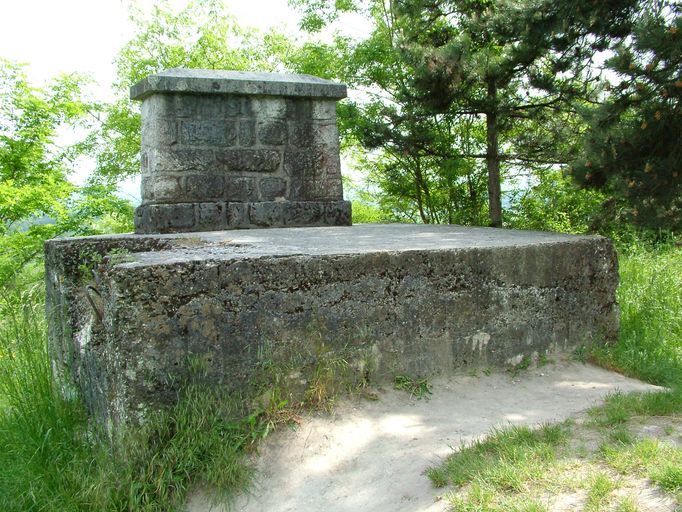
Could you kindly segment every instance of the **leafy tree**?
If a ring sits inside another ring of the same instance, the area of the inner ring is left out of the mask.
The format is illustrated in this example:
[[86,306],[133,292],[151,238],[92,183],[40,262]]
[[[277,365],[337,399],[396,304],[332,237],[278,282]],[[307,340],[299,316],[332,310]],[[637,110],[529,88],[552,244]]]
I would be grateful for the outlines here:
[[508,214],[508,222],[510,227],[521,229],[544,230],[576,234],[585,234],[595,230],[597,217],[605,198],[604,194],[595,190],[578,188],[570,176],[556,170],[536,173],[532,185],[517,193],[518,197],[514,198]]
[[340,102],[338,109],[343,147],[347,152],[358,146],[363,151],[353,152],[358,165],[367,172],[369,182],[377,191],[377,202],[387,215],[398,220],[420,221],[426,223],[481,223],[486,213],[484,190],[480,166],[461,156],[463,152],[478,151],[484,134],[477,119],[458,120],[447,112],[435,112],[422,102],[414,100],[417,93],[409,78],[416,72],[404,55],[401,43],[408,19],[398,17],[392,4],[376,0],[364,7],[352,2],[338,2],[297,0],[293,3],[303,10],[302,28],[318,30],[341,12],[356,11],[371,20],[373,28],[367,38],[359,41],[337,35],[332,43],[310,42],[287,54],[287,64],[296,71],[337,79],[362,92],[362,96]]
[[407,0],[399,3],[398,15],[410,20],[404,43],[406,58],[412,61],[415,70],[414,85],[421,94],[416,99],[438,112],[485,117],[485,152],[470,156],[485,159],[488,177],[488,192],[491,226],[502,226],[501,187],[501,164],[520,166],[566,163],[572,134],[565,129],[576,123],[555,123],[555,118],[572,114],[575,98],[590,98],[591,92],[590,60],[595,51],[608,47],[609,36],[627,34],[632,1],[608,2],[548,0],[507,2],[488,0]]
[[642,10],[636,21],[632,35],[620,39],[615,46],[615,52],[605,64],[612,73],[610,92],[601,104],[586,112],[591,127],[585,137],[585,153],[575,162],[572,172],[577,181],[584,187],[602,190],[607,194],[608,200],[602,212],[605,221],[626,221],[646,228],[680,230],[682,226],[682,127],[680,123],[682,112],[682,6],[679,2],[657,1],[642,2]]
[[147,14],[133,7],[129,16],[135,25],[134,36],[120,51],[116,60],[117,77],[114,88],[118,98],[115,102],[99,104],[97,114],[102,127],[93,133],[80,149],[96,155],[97,167],[93,180],[99,183],[109,184],[139,173],[140,124],[139,103],[129,100],[129,87],[149,75],[171,68],[191,68],[274,71],[278,66],[280,54],[289,48],[286,38],[275,32],[261,35],[253,30],[240,27],[234,18],[230,16],[221,0],[196,0],[177,13],[173,10],[168,0],[162,0],[153,6],[151,13]]
[[[425,222],[447,222],[458,216],[452,213],[468,207],[468,213],[455,221],[478,222],[481,214],[480,173],[487,175],[488,203],[490,225],[502,225],[501,178],[505,172],[542,171],[569,161],[575,153],[577,137],[583,127],[576,114],[575,101],[592,101],[596,93],[590,60],[594,53],[607,47],[610,36],[627,34],[634,0],[604,2],[556,0],[519,0],[508,2],[489,0],[373,0],[365,3],[333,0],[292,0],[303,12],[302,28],[316,31],[346,11],[360,13],[373,21],[374,28],[367,38],[358,42],[337,36],[333,45],[307,45],[299,69],[340,79],[366,93],[365,100],[347,104],[341,113],[344,137],[370,152],[371,178],[408,218],[419,218]],[[459,190],[454,194],[447,190],[448,183]],[[448,198],[470,198],[448,203]]]
[[57,78],[42,88],[30,86],[22,66],[0,59],[0,283],[5,283],[26,265],[41,256],[44,240],[63,234],[90,234],[97,231],[93,223],[106,212],[115,214],[132,209],[128,203],[115,197],[110,187],[96,186],[76,187],[68,180],[75,167],[78,154],[73,146],[61,146],[57,141],[60,130],[70,126],[83,126],[89,106],[79,95],[84,78],[74,75]]

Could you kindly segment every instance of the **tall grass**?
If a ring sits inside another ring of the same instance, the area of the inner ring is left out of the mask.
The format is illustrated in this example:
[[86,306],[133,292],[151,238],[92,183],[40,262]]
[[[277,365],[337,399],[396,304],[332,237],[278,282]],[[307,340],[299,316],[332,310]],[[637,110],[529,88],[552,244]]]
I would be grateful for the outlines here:
[[626,373],[654,383],[675,387],[682,385],[682,248],[667,245],[654,248],[644,247],[622,251],[619,260],[621,283],[617,293],[621,311],[621,330],[619,340],[615,345],[595,352],[597,361]]
[[250,472],[244,461],[244,453],[264,429],[256,413],[243,418],[240,400],[205,390],[191,383],[186,386],[175,409],[157,412],[139,429],[122,434],[112,441],[90,424],[80,401],[64,398],[53,380],[47,351],[42,289],[40,284],[4,292],[0,301],[0,508],[3,512],[50,511],[167,511],[177,509],[184,503],[188,489],[195,484],[218,488],[224,493],[243,489],[248,485]]

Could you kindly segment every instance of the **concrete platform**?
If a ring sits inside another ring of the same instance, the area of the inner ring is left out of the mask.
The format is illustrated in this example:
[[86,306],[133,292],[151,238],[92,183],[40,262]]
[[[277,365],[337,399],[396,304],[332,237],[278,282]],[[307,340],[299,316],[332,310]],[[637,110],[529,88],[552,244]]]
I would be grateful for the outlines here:
[[351,227],[293,228],[157,235],[126,235],[53,240],[46,243],[46,256],[50,344],[57,373],[67,374],[78,384],[92,413],[108,423],[140,419],[148,408],[171,402],[180,383],[187,377],[189,359],[202,360],[208,384],[241,390],[253,383],[264,363],[289,370],[303,387],[318,365],[337,357],[359,378],[377,381],[398,374],[431,375],[473,365],[502,366],[515,364],[550,350],[566,350],[590,342],[607,342],[616,338],[618,328],[617,263],[611,241],[601,237],[448,226],[400,225],[363,225]]

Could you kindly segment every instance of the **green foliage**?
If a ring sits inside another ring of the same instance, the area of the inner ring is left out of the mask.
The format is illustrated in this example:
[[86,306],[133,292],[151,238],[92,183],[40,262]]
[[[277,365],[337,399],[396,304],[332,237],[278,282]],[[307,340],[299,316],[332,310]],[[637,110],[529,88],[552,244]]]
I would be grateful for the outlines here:
[[536,181],[531,187],[517,193],[513,201],[507,218],[509,226],[518,229],[544,230],[564,233],[583,234],[593,231],[596,223],[595,217],[605,199],[604,195],[597,191],[580,189],[574,184],[571,178],[566,176],[559,171],[536,172]]
[[593,476],[587,493],[587,497],[584,510],[587,512],[596,512],[602,510],[602,507],[608,504],[609,497],[610,495],[616,487],[614,481],[606,474],[600,472]]
[[[97,232],[96,224],[104,215],[131,218],[132,208],[129,203],[116,197],[112,187],[89,185],[77,188],[68,180],[79,156],[78,145],[63,147],[56,141],[62,130],[77,127],[87,128],[85,118],[90,105],[81,98],[80,90],[86,79],[78,76],[62,76],[37,89],[29,83],[21,66],[0,60],[0,283],[5,283],[26,265],[42,256],[43,241],[64,234],[91,234]],[[120,228],[128,227],[129,223],[119,221]]]
[[654,469],[651,473],[651,479],[666,491],[677,492],[682,491],[682,465],[682,458],[678,456],[678,463],[665,462],[662,467]]
[[382,223],[387,222],[388,220],[380,208],[374,204],[360,200],[354,200],[352,203],[352,220],[353,224]]
[[[360,99],[349,101],[338,110],[345,147],[356,145],[366,151],[360,166],[368,172],[369,182],[380,190],[377,200],[381,208],[400,220],[440,223],[484,224],[488,215],[493,225],[501,225],[500,182],[507,174],[521,170],[539,172],[569,161],[569,155],[575,154],[577,136],[584,127],[573,106],[578,99],[594,99],[596,93],[587,60],[607,43],[607,37],[626,33],[633,1],[611,3],[548,1],[534,2],[458,2],[450,0],[393,2],[373,1],[362,4],[324,0],[296,0],[290,3],[303,11],[303,28],[314,32],[335,21],[341,13],[352,11],[370,20],[374,29],[361,41],[337,36],[333,43],[308,44],[289,62],[295,69],[341,80],[364,92]],[[581,229],[566,219],[555,219],[555,229]]]
[[362,7],[349,2],[340,7],[333,2],[312,0],[293,2],[304,11],[304,17],[324,6],[324,13],[316,21],[326,25],[341,12],[355,11],[371,21],[373,28],[366,38],[359,41],[337,35],[331,43],[309,42],[287,56],[287,65],[297,71],[340,80],[362,91],[362,95],[339,104],[338,114],[343,147],[346,151],[356,149],[357,167],[367,172],[367,182],[377,190],[374,201],[387,216],[396,220],[430,223],[484,223],[486,214],[485,177],[481,167],[461,154],[479,152],[485,137],[480,121],[474,118],[460,119],[446,113],[438,113],[416,100],[416,91],[409,78],[415,73],[412,64],[404,58],[401,38],[411,21],[399,17],[395,6],[373,1]]
[[656,1],[642,1],[641,6],[642,12],[636,22],[631,36],[619,42],[612,57],[606,63],[615,83],[607,85],[610,90],[603,103],[585,112],[591,128],[585,134],[584,153],[578,156],[573,166],[573,175],[582,186],[601,189],[609,196],[610,202],[601,214],[609,220],[623,221],[650,228],[679,230],[682,226],[682,170],[680,163],[682,152],[682,135],[679,120],[682,103],[682,9],[678,2]]
[[289,0],[289,4],[302,10],[302,18],[299,26],[304,30],[311,32],[318,32],[330,23],[338,19],[339,13],[352,12],[358,8],[358,1],[352,0]]
[[682,248],[671,246],[660,246],[655,250],[643,247],[636,250],[631,249],[629,254],[621,254],[619,263],[621,278],[618,296],[621,312],[620,338],[616,345],[595,351],[596,360],[626,373],[657,383],[668,385],[679,385],[682,381],[682,298],[679,291],[682,287]]
[[412,65],[413,77],[408,79],[416,92],[412,98],[428,109],[461,119],[473,116],[485,119],[485,150],[464,152],[468,156],[485,160],[488,180],[488,200],[491,225],[502,226],[500,183],[506,167],[507,172],[520,168],[539,170],[567,161],[580,127],[572,105],[578,100],[594,97],[590,68],[585,63],[595,51],[594,43],[602,40],[602,31],[613,32],[619,16],[627,12],[630,2],[610,3],[545,1],[535,2],[502,2],[494,1],[460,2],[449,0],[412,0],[398,4],[397,15],[407,19],[401,43],[404,58]]
[[527,480],[538,478],[548,464],[554,460],[556,449],[567,441],[570,430],[567,425],[547,425],[534,430],[524,426],[495,430],[488,437],[469,446],[463,446],[447,458],[441,466],[429,469],[426,474],[437,485],[442,485],[446,482],[459,486],[474,481],[497,490],[510,491],[520,491]]
[[609,466],[619,473],[627,475],[635,474],[649,478],[667,492],[682,496],[682,450],[672,445],[653,439],[644,439],[630,445],[616,444],[606,444],[601,447],[600,458]]
[[280,56],[289,52],[289,44],[284,36],[275,32],[262,35],[239,26],[234,18],[230,16],[221,0],[195,0],[176,13],[168,0],[154,3],[150,13],[146,13],[132,7],[130,17],[136,28],[133,37],[124,45],[116,59],[117,79],[114,85],[118,98],[115,102],[98,104],[98,115],[101,125],[80,148],[96,156],[97,165],[94,180],[101,183],[114,183],[122,178],[139,173],[140,127],[139,103],[129,99],[129,87],[149,75],[171,68],[193,68],[274,71],[281,61]]
[[408,392],[412,397],[416,397],[417,399],[428,398],[432,393],[430,384],[426,378],[418,377],[414,377],[399,374],[394,377],[394,388],[400,390]]

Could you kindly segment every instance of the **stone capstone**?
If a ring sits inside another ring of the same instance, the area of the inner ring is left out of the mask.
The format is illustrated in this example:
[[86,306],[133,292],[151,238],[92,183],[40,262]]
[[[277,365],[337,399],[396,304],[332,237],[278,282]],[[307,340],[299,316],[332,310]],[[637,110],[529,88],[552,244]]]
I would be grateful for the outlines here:
[[[131,88],[131,97],[142,101],[141,165],[142,171],[142,203],[135,213],[136,233],[166,233],[262,227],[350,225],[351,221],[351,205],[343,197],[340,168],[339,139],[336,123],[336,101],[346,96],[345,85],[305,75],[204,70],[173,69],[146,78]],[[228,212],[234,210],[253,212],[246,215],[204,214],[212,202],[214,211]],[[272,201],[284,203],[277,206],[270,205]]]
[[[56,373],[79,388],[91,413],[107,425],[141,420],[148,410],[172,403],[188,374],[191,360],[203,361],[206,384],[228,390],[247,390],[264,367],[296,368],[303,377],[335,353],[364,378],[376,383],[396,375],[425,376],[476,366],[505,366],[551,351],[616,340],[618,329],[618,309],[615,292],[618,281],[616,256],[611,241],[599,236],[576,236],[484,228],[414,225],[363,225],[351,227],[294,228],[157,235],[120,235],[53,240],[46,243],[46,270],[50,349]],[[282,208],[300,208],[285,215],[310,224],[327,215],[340,215],[326,203],[309,202],[307,207],[274,201],[256,204],[228,203],[178,204],[172,212],[156,212],[156,222],[176,226],[206,223],[286,225]]]

